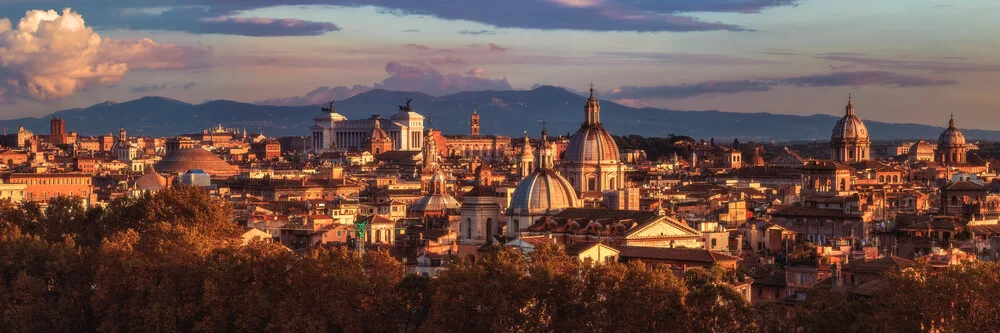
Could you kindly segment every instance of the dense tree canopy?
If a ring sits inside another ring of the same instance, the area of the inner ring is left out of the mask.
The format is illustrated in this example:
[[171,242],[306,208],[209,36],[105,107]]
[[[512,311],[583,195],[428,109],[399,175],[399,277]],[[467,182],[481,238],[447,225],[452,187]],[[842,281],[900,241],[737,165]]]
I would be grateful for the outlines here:
[[130,332],[134,331],[267,332],[299,331],[304,332],[478,332],[503,331],[608,332],[829,332],[1000,331],[1000,312],[994,301],[1000,298],[1000,266],[994,263],[971,263],[940,271],[920,266],[886,276],[885,290],[875,297],[859,298],[822,287],[812,291],[806,301],[793,307],[770,303],[751,306],[730,286],[732,275],[717,267],[692,270],[683,275],[637,263],[595,265],[573,261],[555,246],[542,247],[527,256],[508,248],[492,248],[475,262],[454,260],[440,276],[432,279],[404,274],[404,267],[386,252],[368,252],[362,257],[345,248],[317,248],[296,254],[277,244],[261,242],[242,243],[229,205],[194,188],[176,188],[137,198],[120,198],[105,208],[86,209],[67,199],[55,199],[43,209],[37,204],[0,204],[0,332]]

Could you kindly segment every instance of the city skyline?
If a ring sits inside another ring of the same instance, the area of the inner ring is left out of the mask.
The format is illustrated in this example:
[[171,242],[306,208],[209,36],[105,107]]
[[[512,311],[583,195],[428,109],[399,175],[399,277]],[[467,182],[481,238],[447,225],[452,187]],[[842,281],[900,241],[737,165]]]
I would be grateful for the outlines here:
[[[317,104],[332,98],[344,98],[372,88],[422,92],[437,96],[468,90],[529,89],[542,83],[582,91],[595,80],[598,98],[634,106],[649,106],[668,109],[841,115],[846,94],[853,93],[861,119],[891,122],[912,122],[941,126],[949,112],[975,128],[1000,129],[989,107],[997,101],[988,90],[1000,65],[991,61],[997,51],[986,32],[997,25],[988,19],[998,6],[986,1],[957,4],[929,1],[916,2],[726,1],[611,4],[600,0],[521,1],[512,10],[487,1],[441,8],[386,0],[363,5],[339,1],[264,2],[245,6],[209,2],[148,0],[140,2],[114,2],[97,6],[81,3],[6,1],[0,11],[12,24],[0,26],[0,56],[5,68],[3,118],[38,117],[63,109],[88,106],[107,100],[125,101],[152,94],[194,103],[217,99],[289,105]],[[23,12],[36,9],[54,12]]]

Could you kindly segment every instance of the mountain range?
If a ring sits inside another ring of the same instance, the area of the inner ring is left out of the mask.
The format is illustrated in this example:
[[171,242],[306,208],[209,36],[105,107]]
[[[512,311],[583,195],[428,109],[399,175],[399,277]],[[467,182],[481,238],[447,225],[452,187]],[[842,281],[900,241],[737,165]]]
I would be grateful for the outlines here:
[[[537,137],[544,120],[550,136],[575,132],[582,122],[585,97],[558,87],[543,86],[530,90],[494,91],[472,91],[437,97],[415,92],[373,90],[335,103],[336,111],[351,119],[366,118],[376,113],[386,118],[397,112],[399,105],[412,98],[412,109],[428,118],[425,126],[443,130],[445,134],[468,134],[470,115],[474,109],[481,116],[481,133],[520,136],[526,131]],[[244,129],[251,133],[263,133],[270,136],[308,135],[313,117],[320,113],[320,106],[270,106],[223,100],[211,101],[196,105],[162,97],[144,97],[139,99],[119,103],[107,102],[88,107],[58,111],[50,115],[65,119],[67,130],[86,135],[107,134],[123,127],[132,135],[165,136],[197,132],[220,124],[224,127]],[[747,113],[712,111],[680,111],[651,108],[635,108],[601,100],[601,119],[606,129],[616,135],[667,136],[671,134],[703,138],[773,141],[827,140],[838,117],[827,115],[800,116],[765,113]],[[930,125],[865,121],[873,140],[935,139],[944,128]],[[48,134],[49,117],[12,119],[0,121],[9,131],[21,124],[39,134]],[[963,133],[971,140],[1000,140],[1000,131],[964,129]]]

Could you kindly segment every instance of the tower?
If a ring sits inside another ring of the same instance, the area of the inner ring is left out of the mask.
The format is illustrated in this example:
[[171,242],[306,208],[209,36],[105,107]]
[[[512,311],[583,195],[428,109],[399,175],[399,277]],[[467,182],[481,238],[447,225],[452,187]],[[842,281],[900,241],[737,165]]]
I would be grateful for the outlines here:
[[476,136],[480,135],[480,120],[476,110],[474,109],[472,116],[471,114],[470,127],[470,134],[474,136]]
[[522,148],[519,158],[519,164],[517,170],[517,177],[522,178],[527,177],[534,169],[534,153],[530,143],[530,140],[526,131]]
[[50,122],[50,133],[49,142],[52,144],[66,144],[65,120],[53,116]]

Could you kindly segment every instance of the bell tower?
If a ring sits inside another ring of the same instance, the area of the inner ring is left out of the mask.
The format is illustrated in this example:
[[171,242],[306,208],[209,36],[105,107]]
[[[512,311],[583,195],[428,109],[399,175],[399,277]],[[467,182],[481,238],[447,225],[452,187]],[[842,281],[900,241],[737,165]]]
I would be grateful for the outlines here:
[[474,109],[472,116],[471,114],[470,129],[470,134],[474,136],[476,136],[480,135],[480,120],[479,115],[478,115],[476,110]]

